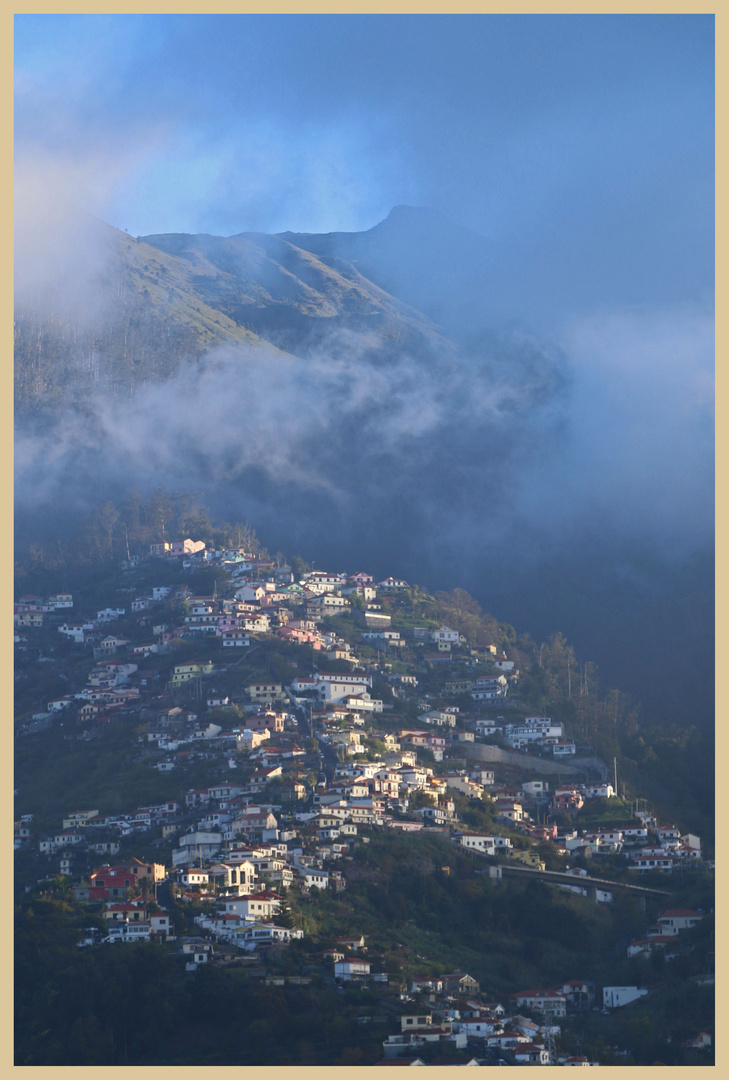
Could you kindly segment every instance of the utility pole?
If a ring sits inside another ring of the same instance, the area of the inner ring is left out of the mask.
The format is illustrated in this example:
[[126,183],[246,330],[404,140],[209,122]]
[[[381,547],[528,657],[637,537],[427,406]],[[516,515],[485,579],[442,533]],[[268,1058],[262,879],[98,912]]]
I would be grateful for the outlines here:
[[544,1035],[544,1044],[549,1056],[549,1066],[557,1065],[557,1055],[555,1038],[551,1022],[553,1018],[552,1014],[547,1014],[547,1023]]
[[122,522],[121,525],[124,531],[127,560],[128,563],[130,560],[130,555],[128,541],[128,531],[126,523]]

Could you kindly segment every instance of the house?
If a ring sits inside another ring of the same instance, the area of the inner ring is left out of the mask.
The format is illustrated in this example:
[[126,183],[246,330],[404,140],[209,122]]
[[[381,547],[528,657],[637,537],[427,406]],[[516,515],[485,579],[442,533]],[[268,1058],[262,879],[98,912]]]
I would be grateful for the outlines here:
[[247,892],[255,881],[258,875],[255,865],[248,858],[235,863],[219,863],[210,867],[208,871],[210,879],[221,884],[226,888],[234,888],[241,892]]
[[191,864],[199,858],[209,858],[223,847],[223,836],[220,832],[195,830],[197,831],[185,834],[178,840],[178,848],[173,853],[173,865],[178,866]]
[[396,579],[390,576],[386,579],[377,583],[377,589],[383,591],[395,591],[409,589],[410,587],[407,582],[401,579]]
[[445,826],[448,820],[448,816],[445,810],[439,807],[428,806],[420,808],[414,811],[415,814],[422,816],[425,822],[432,826]]
[[226,707],[230,705],[230,696],[217,693],[208,697],[206,703],[209,708],[222,707]]
[[493,801],[496,811],[497,819],[513,822],[521,822],[523,818],[524,814],[522,805],[517,800],[500,798],[493,799]]
[[465,1049],[467,1044],[467,1036],[465,1032],[454,1032],[452,1021],[444,1021],[438,1024],[430,1022],[418,1027],[407,1027],[398,1034],[389,1036],[387,1040],[383,1042],[383,1049],[386,1059],[397,1058],[401,1051],[406,1047],[422,1049],[428,1047],[438,1048],[450,1052],[457,1050]]
[[269,919],[279,912],[281,907],[281,897],[277,892],[266,891],[226,900],[225,905],[226,914],[235,914],[247,920],[254,920]]
[[590,784],[585,786],[584,793],[586,798],[610,798],[615,797],[616,793],[611,784],[606,783]]
[[275,942],[287,943],[294,939],[301,939],[304,931],[277,926],[272,923],[255,923],[248,927],[233,930],[230,938],[238,947],[248,951],[253,951],[260,947],[266,948]]
[[302,880],[302,884],[308,889],[314,888],[325,889],[329,886],[329,873],[324,871],[315,869],[311,867],[299,866],[295,869],[297,869]]
[[154,642],[145,642],[133,647],[133,651],[134,655],[147,656],[155,654],[160,650],[158,644]]
[[113,655],[121,648],[130,643],[128,639],[124,639],[116,635],[108,635],[99,642],[94,651],[94,655]]
[[512,846],[511,840],[507,837],[495,836],[490,836],[474,833],[462,833],[458,837],[454,837],[463,847],[488,855],[495,855],[498,850],[504,852]]
[[362,572],[358,572],[347,577],[350,584],[362,586],[371,585],[374,579],[372,575]]
[[104,943],[111,943],[120,942],[127,943],[135,941],[148,941],[150,938],[151,929],[149,921],[127,922],[126,921],[118,922],[114,921],[109,925],[107,937],[103,939]]
[[85,827],[94,819],[98,817],[99,813],[98,809],[85,810],[73,812],[63,819],[62,823],[64,829],[81,828]]
[[525,865],[542,871],[546,868],[545,864],[540,858],[536,849],[519,849],[508,852],[509,857],[513,860]]
[[97,611],[96,618],[97,623],[113,621],[125,615],[127,609],[121,608],[106,608]]
[[541,780],[525,781],[521,785],[521,789],[525,795],[534,798],[540,798],[548,795],[549,787],[549,783]]
[[556,789],[552,801],[552,809],[556,812],[560,812],[580,809],[584,804],[584,797],[581,791],[575,787],[561,787]]
[[442,976],[445,990],[449,993],[468,994],[477,994],[480,990],[480,985],[477,980],[468,974],[454,973],[456,974],[447,974]]
[[109,866],[104,866],[94,872],[90,875],[89,900],[107,900],[126,896],[129,889],[136,888],[136,879],[132,873],[126,869]]
[[253,701],[266,702],[283,701],[286,697],[284,689],[281,684],[273,682],[257,682],[248,685],[246,688],[247,692]]
[[371,967],[370,962],[360,958],[350,957],[334,962],[334,977],[343,981],[350,981],[358,979],[366,978],[370,975]]
[[111,903],[106,906],[102,913],[102,917],[106,920],[133,922],[142,921],[144,912],[142,907],[135,903]]
[[482,1038],[503,1032],[503,1025],[501,1021],[484,1012],[474,1012],[457,1021],[457,1026],[458,1030],[464,1032],[471,1038]]
[[74,703],[74,697],[70,695],[65,695],[52,700],[47,703],[48,712],[59,712],[68,707]]
[[16,849],[24,845],[30,838],[31,833],[29,826],[21,821],[14,823],[14,848]]
[[[43,626],[44,619],[44,615],[42,611],[16,611],[14,613],[14,624],[16,627],[35,628],[39,628]],[[83,632],[79,640],[83,641]]]
[[249,631],[244,630],[233,629],[229,630],[224,630],[221,635],[223,647],[247,647],[251,644]]
[[711,1047],[712,1043],[712,1037],[710,1033],[704,1031],[693,1037],[687,1040],[683,1044],[684,1047],[694,1049],[706,1049]]
[[448,788],[455,790],[472,798],[482,799],[484,794],[482,786],[465,776],[455,774],[445,776],[445,781]]
[[506,659],[499,659],[494,662],[494,666],[498,668],[503,672],[512,672],[514,668],[514,662]]
[[648,834],[646,826],[641,823],[629,823],[621,827],[625,841],[630,843],[639,842],[646,842]]
[[72,594],[61,593],[63,594],[53,594],[48,597],[48,606],[54,609],[69,608],[73,608],[73,599]]
[[[444,984],[441,978],[434,976],[421,976],[412,978],[411,992],[416,993],[426,991],[432,993],[442,993],[444,988]],[[405,1023],[413,1023],[423,1018],[407,1017],[402,1017],[403,1031]],[[423,1020],[424,1023],[430,1023],[432,1018],[428,1017]]]
[[638,939],[630,943],[627,948],[627,957],[641,956],[647,959],[654,951],[676,945],[676,935],[651,935],[643,939]]
[[704,917],[704,913],[700,911],[695,911],[688,909],[668,909],[660,916],[657,921],[661,934],[674,936],[679,934],[683,930],[692,928],[697,925]]
[[361,935],[357,937],[341,939],[337,939],[335,943],[339,947],[355,951],[362,950],[366,950],[366,939],[364,935]]
[[667,841],[678,843],[680,840],[680,831],[677,826],[674,825],[670,826],[658,826],[655,831],[661,844]]
[[527,990],[511,995],[518,1006],[554,1016],[562,1017],[566,1016],[566,1000],[564,994],[555,990]]
[[572,1005],[590,1005],[594,1002],[595,990],[594,984],[590,981],[575,979],[567,982],[562,986],[561,991],[568,1003]]
[[543,1045],[527,1042],[515,1047],[513,1052],[514,1056],[514,1060],[517,1065],[550,1065],[550,1056],[549,1052]]
[[640,988],[633,986],[605,986],[603,989],[603,1008],[613,1008],[620,1007],[631,1003],[648,994],[648,988]]
[[672,856],[666,853],[657,854],[656,852],[649,849],[644,849],[633,856],[629,869],[645,873],[657,870],[666,873],[671,873],[677,862]]
[[210,660],[204,660],[200,661],[194,661],[176,665],[174,666],[171,682],[174,688],[196,678],[211,675],[214,670],[214,663]]
[[[171,557],[181,557],[185,555],[194,554],[204,551],[206,546],[204,542],[200,541],[194,541],[189,538],[182,540],[173,542],[169,545],[164,545],[169,548],[166,553]],[[155,554],[155,552],[150,553]]]
[[209,876],[208,872],[199,868],[187,868],[177,872],[177,876],[179,883],[187,887],[196,886],[196,887],[205,886],[209,883]]

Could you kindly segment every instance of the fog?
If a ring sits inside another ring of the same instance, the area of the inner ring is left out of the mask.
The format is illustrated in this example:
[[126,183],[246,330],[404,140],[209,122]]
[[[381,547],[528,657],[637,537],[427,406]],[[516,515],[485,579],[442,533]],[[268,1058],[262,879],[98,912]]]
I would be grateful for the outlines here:
[[385,367],[370,362],[371,340],[340,332],[313,356],[298,358],[267,349],[217,349],[164,383],[143,385],[133,399],[118,400],[102,390],[43,429],[18,429],[16,444],[16,498],[21,510],[53,505],[61,491],[65,507],[84,504],[111,488],[194,487],[228,517],[258,517],[279,534],[291,527],[311,547],[332,547],[332,530],[341,544],[372,542],[371,558],[380,561],[382,537],[391,558],[412,560],[412,548],[419,550],[418,571],[425,575],[452,553],[462,562],[517,551],[521,560],[537,561],[563,545],[564,537],[586,531],[651,545],[666,557],[689,553],[712,544],[713,427],[712,320],[705,311],[600,314],[566,326],[559,342],[545,342],[514,333],[489,334],[440,365],[407,354]]

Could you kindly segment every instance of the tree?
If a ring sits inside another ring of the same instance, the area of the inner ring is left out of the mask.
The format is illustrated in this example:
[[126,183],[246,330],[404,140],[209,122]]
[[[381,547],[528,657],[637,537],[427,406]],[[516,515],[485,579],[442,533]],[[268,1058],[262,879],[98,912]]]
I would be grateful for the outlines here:
[[301,556],[297,555],[292,558],[291,563],[292,569],[297,579],[301,578],[305,574],[311,572],[311,566],[306,562],[305,562]]
[[169,528],[173,520],[175,512],[171,497],[160,488],[154,490],[145,507],[145,515],[156,539],[163,542],[169,539]]

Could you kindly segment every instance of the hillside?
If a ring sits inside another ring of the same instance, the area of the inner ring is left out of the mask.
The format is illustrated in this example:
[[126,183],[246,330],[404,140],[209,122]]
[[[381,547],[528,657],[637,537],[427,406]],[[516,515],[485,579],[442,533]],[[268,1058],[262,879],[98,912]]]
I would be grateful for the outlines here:
[[324,345],[332,358],[350,348],[349,335],[357,335],[359,356],[376,363],[393,362],[403,351],[423,357],[453,353],[454,347],[426,317],[389,295],[340,258],[321,259],[282,239],[252,232],[229,238],[175,234],[135,238],[75,210],[62,238],[64,249],[57,274],[45,275],[45,285],[24,290],[15,305],[15,401],[21,419],[59,410],[67,402],[82,404],[95,391],[123,399],[145,383],[164,380],[218,346],[259,346],[265,342],[272,357],[279,351],[308,356]]
[[145,243],[185,261],[194,271],[194,284],[209,304],[219,308],[239,325],[247,326],[267,340],[299,355],[311,351],[328,335],[341,330],[366,334],[373,351],[390,343],[400,348],[421,349],[427,342],[445,349],[450,346],[426,317],[398,301],[363,276],[347,260],[326,253],[321,258],[285,239],[260,233],[245,233],[227,238],[202,235],[190,236],[175,234],[142,237]]
[[[18,1064],[374,1064],[415,1048],[428,1063],[455,1051],[460,1063],[520,1064],[517,1030],[556,1065],[579,1053],[600,1064],[710,1064],[712,1055],[686,1043],[713,1028],[713,842],[709,819],[690,794],[708,755],[698,732],[656,732],[640,724],[626,695],[601,687],[593,665],[577,656],[560,633],[539,644],[498,620],[461,589],[433,594],[398,577],[309,569],[300,557],[270,556],[244,525],[211,521],[203,507],[158,493],[148,504],[101,505],[60,560],[37,547],[31,563],[18,567],[16,625],[16,867]],[[599,1010],[604,987],[641,987],[629,1009]],[[436,1044],[423,1046],[416,1030],[402,1035],[412,1014],[431,1017]],[[535,994],[560,1005],[551,1031]],[[683,921],[668,940],[656,928],[676,916]],[[55,989],[60,979],[79,990],[58,1003]],[[189,528],[204,540],[167,541]],[[241,1030],[230,1026],[230,1009],[246,1018]]]
[[459,338],[479,327],[479,306],[483,304],[499,277],[499,262],[503,260],[503,252],[485,238],[452,222],[444,215],[428,209],[401,205],[394,207],[386,219],[364,232],[335,232],[326,234],[282,233],[280,237],[325,259],[347,259],[366,277],[402,300],[417,307],[448,330],[449,335]]

